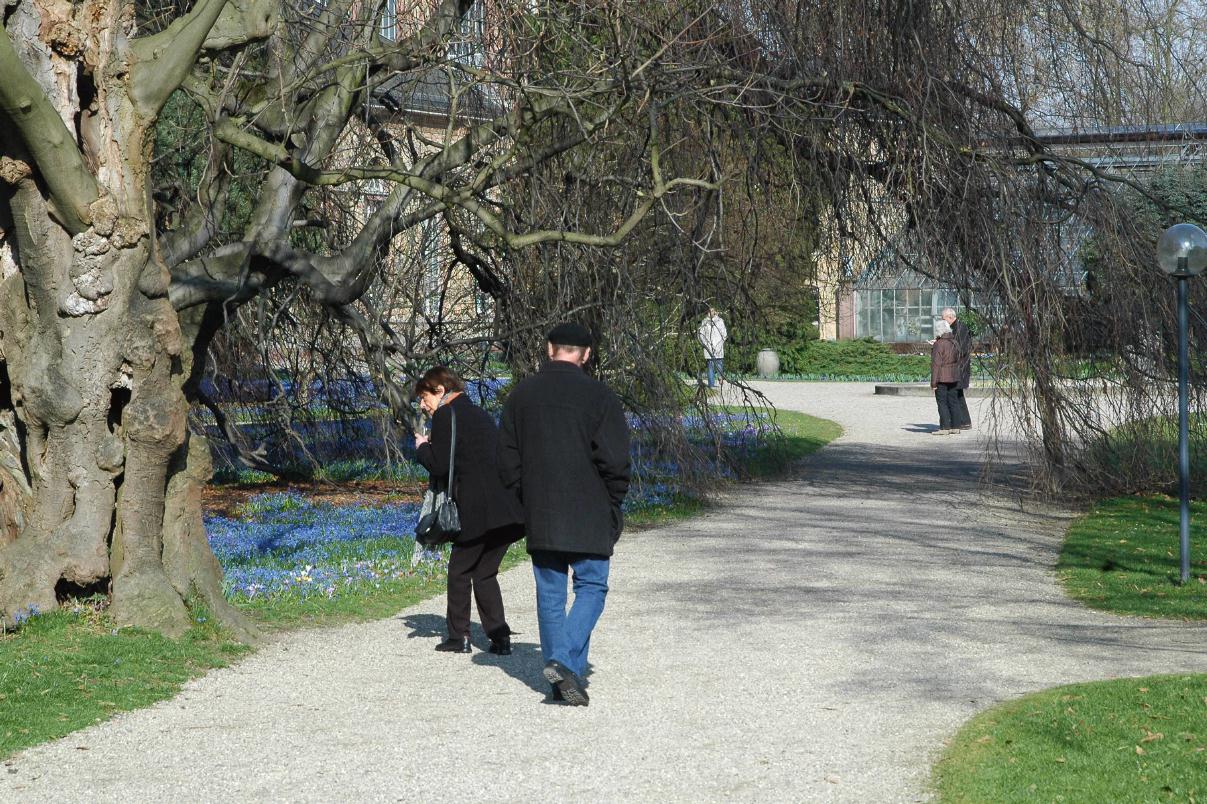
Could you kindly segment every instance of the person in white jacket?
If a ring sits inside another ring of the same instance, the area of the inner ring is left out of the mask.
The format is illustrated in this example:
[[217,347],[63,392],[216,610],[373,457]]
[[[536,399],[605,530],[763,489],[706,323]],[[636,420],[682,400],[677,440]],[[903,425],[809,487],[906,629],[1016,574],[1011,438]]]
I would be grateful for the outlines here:
[[702,320],[698,332],[698,338],[704,350],[707,365],[708,381],[709,388],[713,388],[717,379],[721,376],[723,369],[724,345],[727,338],[727,331],[725,323],[717,311],[710,305],[707,317]]

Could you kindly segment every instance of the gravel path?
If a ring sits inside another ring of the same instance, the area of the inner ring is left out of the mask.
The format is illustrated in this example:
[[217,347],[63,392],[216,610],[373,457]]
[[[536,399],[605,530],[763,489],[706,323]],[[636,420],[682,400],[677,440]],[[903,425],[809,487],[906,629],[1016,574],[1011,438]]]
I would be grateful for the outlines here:
[[1067,601],[1050,572],[1068,515],[1021,505],[1006,491],[979,489],[976,435],[936,438],[925,435],[936,415],[931,399],[873,397],[871,386],[771,383],[761,386],[777,405],[838,420],[847,434],[807,462],[796,481],[748,486],[725,505],[687,523],[625,537],[613,563],[612,592],[593,643],[590,708],[544,704],[530,570],[518,567],[502,578],[518,648],[512,657],[448,655],[431,651],[443,627],[443,600],[432,600],[385,621],[293,634],[230,668],[194,681],[178,697],[12,757],[0,777],[2,801],[654,801],[924,801],[930,763],[963,720],[993,703],[1050,685],[1106,677],[1207,669],[1207,628],[1102,615]]

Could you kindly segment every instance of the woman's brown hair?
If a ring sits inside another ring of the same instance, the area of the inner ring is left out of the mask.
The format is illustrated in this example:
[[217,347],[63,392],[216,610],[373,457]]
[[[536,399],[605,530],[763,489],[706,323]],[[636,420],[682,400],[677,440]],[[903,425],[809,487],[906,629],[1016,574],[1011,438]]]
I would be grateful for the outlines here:
[[447,367],[443,366],[435,366],[427,371],[415,384],[413,393],[417,396],[421,393],[435,393],[437,388],[442,386],[446,393],[463,392],[465,388],[465,383],[457,374]]

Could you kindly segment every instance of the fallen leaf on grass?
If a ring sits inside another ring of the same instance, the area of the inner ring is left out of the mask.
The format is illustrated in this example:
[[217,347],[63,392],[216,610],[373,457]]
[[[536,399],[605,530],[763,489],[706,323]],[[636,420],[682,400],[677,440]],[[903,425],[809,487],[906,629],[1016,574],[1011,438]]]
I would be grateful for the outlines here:
[[1135,745],[1135,753],[1138,755],[1143,755],[1146,753],[1144,749],[1139,745]]
[[1146,730],[1145,737],[1142,738],[1141,743],[1145,743],[1163,739],[1165,734],[1158,732],[1153,732]]

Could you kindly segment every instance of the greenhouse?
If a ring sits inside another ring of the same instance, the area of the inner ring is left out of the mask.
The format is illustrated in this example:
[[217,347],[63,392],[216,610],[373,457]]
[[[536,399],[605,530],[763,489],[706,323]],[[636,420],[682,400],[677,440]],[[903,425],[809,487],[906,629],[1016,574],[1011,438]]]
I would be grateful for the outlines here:
[[911,271],[892,278],[882,278],[869,282],[867,287],[857,283],[854,294],[855,337],[871,337],[884,342],[922,342],[933,338],[933,324],[945,307],[960,309],[959,294],[953,290],[936,287],[932,281]]

